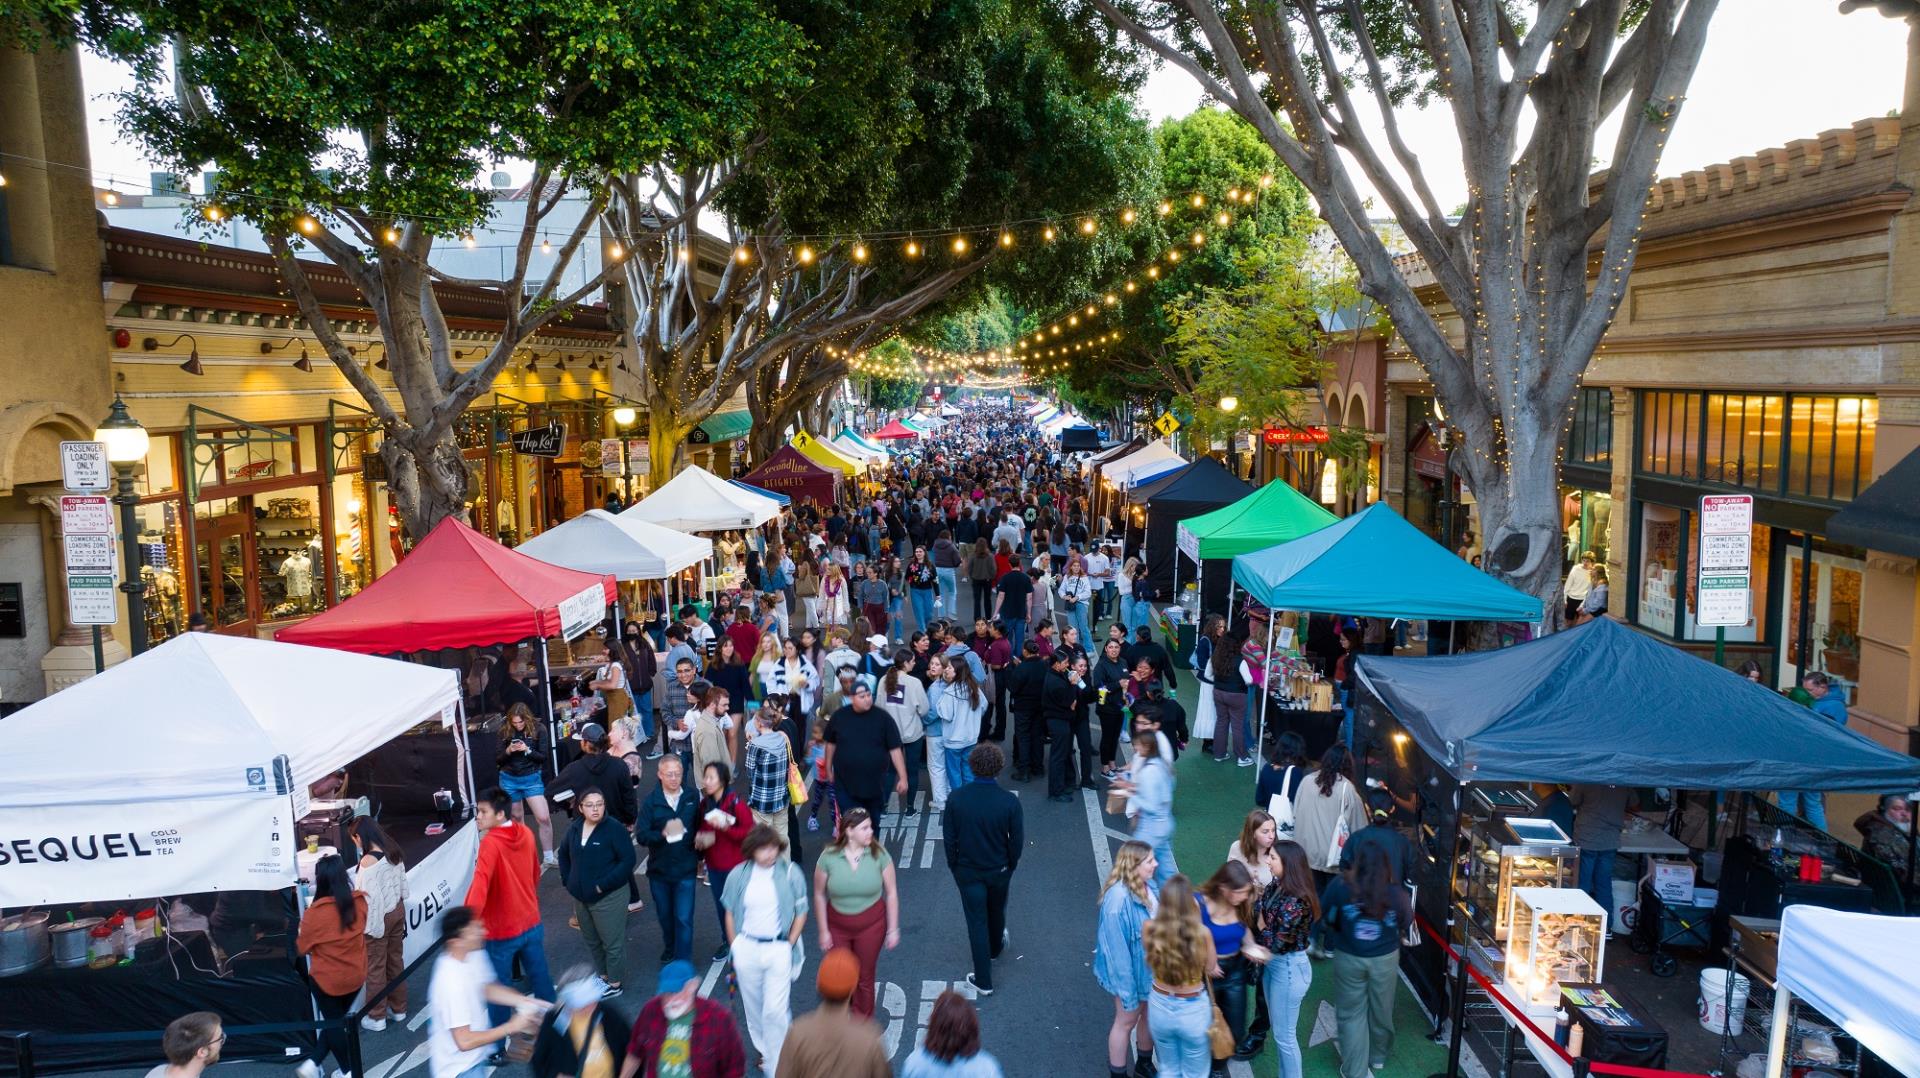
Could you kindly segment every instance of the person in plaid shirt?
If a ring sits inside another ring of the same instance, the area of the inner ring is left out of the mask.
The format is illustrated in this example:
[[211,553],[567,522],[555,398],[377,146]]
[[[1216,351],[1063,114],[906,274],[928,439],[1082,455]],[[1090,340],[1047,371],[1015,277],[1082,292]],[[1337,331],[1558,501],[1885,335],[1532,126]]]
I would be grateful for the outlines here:
[[745,755],[745,766],[749,779],[748,806],[752,811],[755,823],[765,825],[787,840],[789,795],[787,785],[791,749],[789,740],[779,725],[783,712],[778,706],[763,706],[755,711],[754,735],[748,743]]

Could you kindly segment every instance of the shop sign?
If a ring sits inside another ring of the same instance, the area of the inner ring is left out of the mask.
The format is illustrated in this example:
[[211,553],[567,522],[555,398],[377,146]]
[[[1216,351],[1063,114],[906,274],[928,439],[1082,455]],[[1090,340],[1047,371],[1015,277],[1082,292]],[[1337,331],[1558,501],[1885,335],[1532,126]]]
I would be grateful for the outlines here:
[[60,448],[62,465],[63,487],[69,492],[84,492],[105,491],[109,489],[111,470],[107,459],[105,443],[94,441],[61,441]]
[[407,870],[405,910],[408,930],[403,947],[403,964],[412,964],[438,940],[440,920],[449,909],[462,903],[474,878],[478,841],[477,825],[469,822],[453,834],[438,848]]
[[1753,495],[1707,495],[1700,498],[1701,534],[1746,534],[1750,536],[1753,523]]
[[1326,443],[1330,436],[1326,428],[1317,426],[1301,427],[1276,426],[1264,428],[1262,432],[1263,443],[1270,447],[1308,446]]
[[52,813],[42,806],[0,810],[0,833],[9,837],[0,847],[0,906],[15,907],[106,900],[154,894],[194,894],[215,891],[269,891],[291,886],[295,880],[291,810],[285,797],[253,796],[198,800],[166,800],[103,805],[69,804]]
[[598,581],[589,587],[561,601],[558,606],[562,637],[571,640],[592,628],[603,620],[606,605],[604,587]]
[[511,444],[514,451],[519,454],[553,458],[561,456],[565,446],[566,428],[562,423],[555,421],[541,426],[513,432],[511,436]]
[[622,440],[617,438],[606,438],[599,441],[599,467],[603,475],[619,476],[625,474],[625,459]]

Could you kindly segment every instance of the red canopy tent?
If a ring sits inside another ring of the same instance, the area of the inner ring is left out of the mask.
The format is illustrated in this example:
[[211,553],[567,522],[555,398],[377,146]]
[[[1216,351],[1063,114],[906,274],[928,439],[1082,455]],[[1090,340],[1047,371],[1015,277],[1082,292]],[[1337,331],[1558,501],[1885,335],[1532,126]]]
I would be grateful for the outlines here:
[[919,433],[902,425],[898,420],[894,420],[867,437],[882,440],[894,440],[920,437]]
[[740,478],[740,482],[784,494],[796,500],[810,500],[821,506],[831,506],[837,502],[840,473],[822,467],[792,446],[782,447],[756,468]]
[[302,623],[276,632],[279,641],[374,654],[510,643],[555,636],[574,637],[599,623],[618,595],[613,577],[557,567],[507,548],[451,517],[441,522],[403,561],[347,601]]

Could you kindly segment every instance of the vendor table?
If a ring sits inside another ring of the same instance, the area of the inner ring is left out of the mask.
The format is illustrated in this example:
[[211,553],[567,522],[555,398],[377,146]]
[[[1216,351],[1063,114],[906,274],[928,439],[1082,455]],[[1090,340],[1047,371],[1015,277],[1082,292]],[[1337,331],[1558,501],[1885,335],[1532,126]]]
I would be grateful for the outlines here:
[[1552,1041],[1534,1030],[1551,1033],[1552,1020],[1549,1016],[1544,1027],[1536,1020],[1531,1027],[1521,1022],[1516,1012],[1524,1008],[1520,998],[1511,992],[1502,980],[1490,975],[1484,989],[1495,1001],[1491,1009],[1498,1014],[1505,1026],[1498,1071],[1499,1078],[1511,1078],[1514,1063],[1518,1058],[1518,1049],[1523,1046],[1550,1078],[1573,1078],[1573,1066],[1560,1055]]
[[[1686,844],[1668,834],[1651,818],[1629,815],[1628,824],[1623,830],[1620,844],[1616,851],[1622,854],[1661,857],[1687,857],[1691,850]],[[1646,821],[1651,825],[1636,830],[1634,820]]]

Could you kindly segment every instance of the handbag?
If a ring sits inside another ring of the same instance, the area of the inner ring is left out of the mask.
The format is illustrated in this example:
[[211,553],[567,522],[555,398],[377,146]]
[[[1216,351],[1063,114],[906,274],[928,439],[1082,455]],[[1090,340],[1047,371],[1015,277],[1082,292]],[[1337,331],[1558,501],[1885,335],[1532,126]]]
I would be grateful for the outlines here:
[[1330,842],[1326,863],[1330,869],[1340,865],[1343,851],[1351,833],[1351,828],[1346,811],[1347,803],[1354,794],[1351,784],[1344,786],[1341,802]]
[[1218,1060],[1231,1058],[1234,1052],[1235,1044],[1233,1035],[1212,988],[1211,977],[1206,980],[1206,988],[1211,1009],[1211,1021],[1208,1028],[1208,1039],[1212,1058]]
[[808,800],[808,791],[795,762],[790,757],[787,775],[787,788],[791,804],[796,806],[806,804]]
[[1274,819],[1277,839],[1291,839],[1296,829],[1295,812],[1292,797],[1289,792],[1295,767],[1290,765],[1283,774],[1280,791],[1270,797],[1267,807],[1268,814]]

